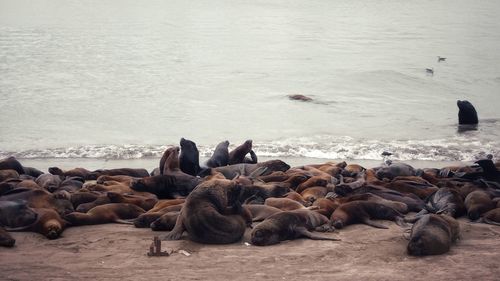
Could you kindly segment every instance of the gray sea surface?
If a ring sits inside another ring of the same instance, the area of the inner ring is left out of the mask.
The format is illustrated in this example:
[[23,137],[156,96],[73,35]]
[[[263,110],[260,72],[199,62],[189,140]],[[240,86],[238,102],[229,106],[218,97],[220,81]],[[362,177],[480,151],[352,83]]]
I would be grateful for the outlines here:
[[[235,146],[250,138],[258,155],[266,157],[301,157],[333,159],[381,159],[381,151],[391,151],[398,160],[471,161],[490,153],[500,159],[500,0],[444,0],[399,1],[381,0],[216,0],[204,1],[142,0],[0,0],[0,157],[12,155],[22,159],[60,158],[136,159],[160,156],[166,146],[177,144],[182,136],[195,141],[203,157],[209,156],[217,143],[227,139]],[[462,132],[457,131],[457,99],[470,101],[478,112],[480,123],[477,130]],[[313,98],[312,102],[291,101],[287,95],[301,94]],[[434,75],[427,74],[425,68],[433,68]],[[438,63],[437,56],[448,58]]]

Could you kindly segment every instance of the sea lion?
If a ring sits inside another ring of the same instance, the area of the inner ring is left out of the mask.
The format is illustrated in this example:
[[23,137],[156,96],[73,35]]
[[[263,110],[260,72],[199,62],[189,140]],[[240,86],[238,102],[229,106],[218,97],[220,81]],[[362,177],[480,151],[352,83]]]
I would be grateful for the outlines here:
[[444,187],[439,189],[434,193],[429,196],[426,200],[425,210],[422,210],[417,216],[423,213],[430,212],[438,214],[442,214],[441,213],[449,215],[455,218],[463,215],[466,211],[465,206],[463,200],[456,190]]
[[16,241],[4,228],[0,226],[0,246],[5,247],[13,247]]
[[124,194],[120,194],[115,192],[109,192],[106,194],[109,199],[111,203],[126,203],[133,204],[140,207],[146,211],[147,211],[153,208],[158,201],[158,199],[154,198],[149,198],[137,195]]
[[34,210],[38,213],[38,218],[34,224],[30,226],[27,230],[39,233],[43,235],[49,239],[55,239],[59,238],[62,233],[66,228],[67,222],[61,218],[61,217],[57,212],[52,209],[42,208],[38,208]]
[[79,204],[75,210],[76,212],[85,213],[86,213],[93,208],[97,206],[103,205],[107,204],[112,203],[110,199],[107,195],[106,193],[102,193],[93,201],[86,203]]
[[477,190],[468,194],[464,201],[465,206],[467,211],[467,215],[469,219],[473,221],[479,219],[480,215],[486,212],[495,208],[496,207],[491,199],[489,194],[481,190]]
[[171,231],[174,227],[180,213],[180,211],[176,211],[172,212],[168,212],[164,214],[150,224],[150,228],[154,231]]
[[130,176],[122,175],[113,176],[105,175],[101,175],[103,176],[99,176],[96,181],[97,184],[105,184],[110,181],[114,182],[118,182],[123,184],[126,185],[130,185],[130,183],[135,179],[139,179]]
[[44,190],[31,190],[23,190],[19,192],[2,196],[0,197],[0,201],[12,201],[18,199],[24,200],[28,202],[28,206],[32,208],[50,208],[55,210],[62,216],[69,213],[74,211],[73,206],[69,200],[55,197],[54,195]]
[[327,175],[329,176],[323,177],[325,176],[314,176],[310,178],[298,185],[295,191],[299,193],[301,193],[305,190],[310,187],[319,186],[326,187],[330,182],[331,184],[331,176]]
[[49,174],[41,174],[35,181],[39,186],[51,192],[55,191],[58,188],[62,181],[61,177],[57,175]]
[[214,152],[211,157],[207,160],[206,165],[210,168],[214,168],[228,165],[229,161],[229,150],[228,152],[229,141],[225,140],[227,141],[220,142],[216,147]]
[[299,209],[305,209],[306,207],[300,203],[294,200],[287,198],[266,198],[264,204],[265,205],[277,208],[284,211],[289,211]]
[[4,170],[0,170],[0,182],[2,182],[9,179],[18,179],[19,177],[19,173],[15,170],[11,169],[8,169]]
[[181,148],[181,152],[179,158],[180,169],[185,173],[190,175],[195,176],[199,173],[201,169],[199,163],[199,152],[195,143],[192,141],[182,138],[181,137],[180,144]]
[[182,173],[182,174],[152,176],[134,180],[131,184],[130,188],[136,191],[143,192],[149,192],[157,196],[162,199],[173,199],[177,198],[186,197],[203,179]]
[[276,213],[281,212],[283,211],[279,209],[271,206],[266,205],[254,204],[244,204],[243,207],[249,211],[251,213],[252,217],[252,221],[261,221]]
[[416,170],[411,166],[407,164],[400,162],[396,162],[398,163],[392,163],[388,165],[383,166],[376,169],[376,177],[381,180],[385,178],[387,178],[391,180],[398,176],[413,176],[416,174]]
[[41,175],[45,173],[37,169],[36,168],[23,166],[24,172],[25,170],[25,175],[28,175],[32,177],[36,178]]
[[294,94],[296,95],[288,95],[288,98],[291,100],[295,100],[299,101],[308,102],[312,101],[313,99],[304,95],[298,94]]
[[[179,204],[167,206],[161,209],[156,209],[156,207],[149,211],[145,213],[138,216],[134,221],[134,226],[138,228],[152,227],[151,226],[151,224],[162,216],[167,213],[176,212],[180,212],[183,206],[182,202],[181,204]],[[167,229],[169,230],[173,229],[173,225],[172,228]],[[175,220],[174,223],[175,225]]]
[[410,193],[415,195],[422,199],[426,198],[438,190],[439,188],[427,182],[416,181],[400,179],[394,179],[394,180],[384,185],[386,188],[397,191],[403,193]]
[[332,213],[331,218],[332,224],[335,228],[340,229],[347,225],[359,223],[363,223],[373,227],[386,229],[389,227],[373,221],[370,219],[375,219],[390,220],[394,221],[398,224],[403,224],[402,215],[394,209],[383,204],[367,201],[354,201],[342,204]]
[[0,170],[6,170],[10,169],[14,170],[20,175],[25,173],[24,169],[22,165],[15,157],[11,156],[0,160]]
[[201,243],[214,244],[224,244],[233,243],[241,239],[245,231],[247,225],[251,224],[252,220],[251,214],[245,209],[241,205],[240,197],[241,187],[233,181],[222,179],[213,179],[202,183],[194,190],[189,194],[183,207],[173,230],[166,235],[161,237],[164,240],[176,240],[180,239],[184,231],[188,231],[188,236],[190,240]]
[[469,101],[465,100],[463,101],[457,100],[457,105],[459,109],[458,116],[459,121],[459,125],[477,125],[478,123],[478,118],[477,113],[474,107]]
[[180,167],[180,163],[178,159],[178,155],[177,157],[171,157],[172,153],[177,152],[179,152],[180,148],[176,146],[172,146],[172,147],[167,148],[164,152],[160,160],[159,165],[159,171],[162,176],[165,172],[165,168],[166,170],[165,163],[166,163],[168,158],[170,167],[167,168],[170,169],[179,169]]
[[75,210],[76,210],[79,205],[82,204],[92,202],[96,200],[100,195],[100,193],[98,192],[76,192],[72,194],[71,195],[70,200]]
[[480,220],[480,222],[486,223],[489,224],[496,225],[500,226],[500,208],[495,208],[483,214]]
[[316,212],[308,210],[296,210],[292,211],[285,211],[277,213],[269,217],[254,227],[251,233],[251,242],[253,245],[262,246],[270,245],[279,243],[280,241],[298,239],[296,238],[304,237],[315,240],[324,240],[339,241],[339,239],[321,236],[313,233],[311,231],[316,229],[323,228],[322,230],[329,230],[331,229],[328,218]]
[[317,208],[317,209],[313,210],[327,217],[330,217],[333,212],[334,212],[336,208],[338,208],[341,204],[338,200],[330,198],[319,198],[311,205]]
[[112,176],[121,175],[125,175],[139,178],[146,177],[150,176],[148,171],[146,169],[140,168],[118,168],[116,169],[99,169],[92,172],[87,175],[86,180],[96,180],[99,176],[106,175]]
[[89,177],[91,173],[92,172],[84,168],[76,168],[64,171],[58,167],[49,167],[48,170],[50,174],[56,175],[64,177],[79,177],[85,179],[90,179]]
[[317,199],[324,198],[328,192],[326,187],[320,186],[312,186],[314,187],[310,187],[301,192],[301,196],[307,201],[311,202],[312,203],[316,201]]
[[448,252],[452,243],[458,239],[460,230],[459,228],[459,224],[456,220],[449,216],[445,215],[428,214],[421,217],[411,228],[410,240],[407,246],[407,251],[409,255],[417,256],[430,255],[439,255]]
[[252,140],[246,140],[243,144],[237,147],[229,152],[229,159],[228,164],[231,165],[235,164],[244,163],[245,157],[248,154],[252,151]]
[[268,161],[262,162],[255,164],[249,164],[243,163],[226,166],[222,167],[212,168],[212,173],[221,173],[228,179],[232,179],[238,176],[243,176],[256,177],[270,174],[276,171],[286,171],[291,167],[284,162],[280,160],[270,160]]
[[33,224],[38,219],[38,215],[33,209],[28,207],[27,201],[21,200],[10,200],[8,201],[0,201],[0,226],[11,228],[21,228],[26,227]]
[[490,181],[498,183],[500,183],[500,172],[495,165],[492,160],[488,159],[482,159],[475,162],[481,167],[483,171],[483,175],[482,176],[486,181]]
[[95,207],[91,209],[86,213],[73,212],[65,216],[65,220],[69,222],[72,226],[83,225],[103,224],[108,223],[118,223],[124,220],[134,219],[145,212],[143,209],[135,205],[126,203],[108,203],[110,204],[100,205]]

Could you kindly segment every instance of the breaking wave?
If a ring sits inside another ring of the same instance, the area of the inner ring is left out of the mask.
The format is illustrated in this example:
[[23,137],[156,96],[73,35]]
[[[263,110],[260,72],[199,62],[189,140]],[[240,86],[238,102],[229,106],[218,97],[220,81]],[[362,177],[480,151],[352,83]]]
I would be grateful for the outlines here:
[[[254,140],[253,145],[254,150],[258,156],[269,157],[304,157],[332,159],[373,160],[382,159],[381,153],[385,151],[393,153],[391,158],[395,160],[470,161],[482,158],[491,153],[496,159],[500,158],[500,146],[497,141],[489,140],[480,140],[473,138],[458,136],[445,139],[423,140],[396,140],[388,141],[365,139],[356,139],[349,137],[318,136],[316,137],[291,138],[264,142]],[[88,158],[111,159],[132,159],[160,157],[165,149],[172,145],[145,145],[130,144],[126,145],[85,145],[73,147],[38,149],[32,149],[21,151],[0,151],[0,157],[14,156],[21,159],[60,158]],[[211,145],[198,145],[201,157],[210,157],[216,144]],[[234,148],[238,144],[231,144],[230,149]]]

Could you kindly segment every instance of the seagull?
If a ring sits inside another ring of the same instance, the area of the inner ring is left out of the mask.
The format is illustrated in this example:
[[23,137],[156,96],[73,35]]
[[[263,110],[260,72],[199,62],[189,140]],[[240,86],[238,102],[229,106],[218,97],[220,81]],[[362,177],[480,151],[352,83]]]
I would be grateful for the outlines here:
[[434,73],[434,72],[433,68],[426,68],[426,73],[433,75]]
[[439,62],[441,62],[446,60],[446,58],[438,56],[437,55],[438,61]]

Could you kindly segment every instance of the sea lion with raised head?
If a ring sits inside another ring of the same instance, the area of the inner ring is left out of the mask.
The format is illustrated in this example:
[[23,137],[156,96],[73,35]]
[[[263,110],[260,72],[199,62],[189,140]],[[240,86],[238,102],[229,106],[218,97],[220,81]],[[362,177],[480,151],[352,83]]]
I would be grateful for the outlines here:
[[246,140],[243,144],[237,147],[229,152],[229,159],[228,164],[231,165],[235,164],[244,163],[245,159],[245,156],[251,152],[252,150],[252,140]]
[[233,181],[222,179],[213,179],[200,184],[187,197],[173,230],[161,238],[164,240],[179,240],[185,230],[190,240],[200,243],[213,244],[224,244],[233,243],[241,239],[245,231],[247,225],[251,225],[252,217],[248,211],[242,207],[240,199],[241,187]]
[[459,109],[458,116],[459,121],[459,125],[477,125],[478,123],[478,118],[477,113],[474,107],[469,101],[465,100],[461,101],[462,100],[457,100],[457,105]]
[[407,251],[409,255],[417,256],[430,255],[439,255],[448,252],[452,243],[458,239],[460,230],[459,228],[459,224],[456,220],[449,216],[445,215],[428,214],[421,217],[411,228],[410,240],[407,246]]
[[280,241],[296,239],[302,237],[308,238],[314,240],[324,240],[339,241],[340,239],[322,236],[311,232],[312,230],[321,229],[322,231],[329,230],[333,230],[330,225],[328,218],[316,212],[308,210],[296,210],[292,211],[285,211],[274,214],[255,226],[252,230],[251,235],[251,242],[253,245],[262,246],[270,245],[279,243]]
[[193,141],[185,139],[186,138],[181,138],[180,143],[181,150],[179,158],[179,163],[181,171],[185,173],[190,175],[195,176],[199,173],[201,169],[199,163],[199,152],[196,145]]
[[227,141],[220,142],[216,147],[214,152],[211,157],[207,160],[206,165],[210,168],[214,168],[228,165],[229,161],[229,150],[228,152],[229,141],[225,140]]

